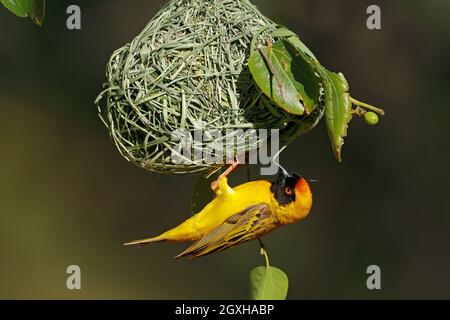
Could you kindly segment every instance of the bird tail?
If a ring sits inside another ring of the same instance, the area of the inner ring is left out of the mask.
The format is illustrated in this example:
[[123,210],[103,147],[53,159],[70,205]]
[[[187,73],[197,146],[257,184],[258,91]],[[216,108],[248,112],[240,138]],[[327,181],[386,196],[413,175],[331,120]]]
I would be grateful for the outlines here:
[[156,236],[158,237],[149,238],[147,239],[137,240],[125,243],[124,245],[127,246],[142,246],[167,240],[165,238],[161,236]]
[[168,241],[182,242],[185,241],[198,240],[197,233],[196,234],[194,223],[190,218],[186,221],[180,225],[163,233],[158,236],[146,239],[132,241],[124,244],[124,245],[129,246],[142,246],[157,242]]

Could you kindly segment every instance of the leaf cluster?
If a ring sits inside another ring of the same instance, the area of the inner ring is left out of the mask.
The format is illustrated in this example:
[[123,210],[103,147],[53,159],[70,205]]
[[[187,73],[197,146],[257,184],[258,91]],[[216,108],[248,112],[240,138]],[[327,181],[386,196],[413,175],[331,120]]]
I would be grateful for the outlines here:
[[[295,33],[283,26],[278,26],[277,30],[270,35],[275,42],[256,35],[252,43],[251,52],[248,64],[254,79],[261,91],[279,107],[292,114],[305,116],[301,121],[311,124],[307,128],[313,127],[325,115],[330,141],[336,158],[341,161],[341,153],[344,139],[347,135],[347,130],[353,114],[364,115],[366,112],[364,108],[384,114],[382,110],[360,102],[350,97],[349,90],[349,85],[343,74],[330,71],[323,66],[314,55]],[[357,107],[358,111],[352,109],[354,103]],[[292,138],[297,138],[296,134]]]

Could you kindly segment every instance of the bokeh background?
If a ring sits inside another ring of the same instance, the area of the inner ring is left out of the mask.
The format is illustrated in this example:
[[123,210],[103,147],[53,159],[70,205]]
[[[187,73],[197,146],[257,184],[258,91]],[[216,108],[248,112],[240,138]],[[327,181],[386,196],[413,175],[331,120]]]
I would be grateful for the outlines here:
[[[171,259],[187,244],[161,244],[141,249],[122,247],[124,241],[158,233],[179,223],[190,215],[190,198],[195,178],[158,176],[134,167],[119,157],[97,115],[94,101],[105,79],[105,65],[112,51],[133,39],[159,9],[163,1],[134,0],[70,1],[48,1],[44,27],[36,27],[27,19],[19,19],[0,7],[0,299],[244,299],[248,297],[248,273],[252,267],[263,264],[256,241],[230,251],[193,261]],[[359,299],[450,298],[449,124],[450,108],[448,101],[450,82],[450,2],[439,0],[422,1],[314,0],[253,0],[265,14],[295,30],[330,70],[343,71],[350,83],[353,96],[384,107],[388,114],[377,128],[367,127],[362,120],[353,120],[345,146],[343,163],[338,165],[333,157],[323,124],[288,148],[283,158],[286,166],[320,182],[313,185],[316,202],[310,217],[299,224],[281,229],[266,238],[272,264],[283,268],[290,277],[289,299]],[[82,31],[66,30],[66,7],[74,2],[82,8]],[[66,267],[74,263],[82,268],[82,291],[66,290]],[[373,264],[380,265],[382,272],[382,291],[369,291],[366,287],[366,267]],[[377,3],[382,9],[382,31],[369,31],[366,27],[366,8]]]

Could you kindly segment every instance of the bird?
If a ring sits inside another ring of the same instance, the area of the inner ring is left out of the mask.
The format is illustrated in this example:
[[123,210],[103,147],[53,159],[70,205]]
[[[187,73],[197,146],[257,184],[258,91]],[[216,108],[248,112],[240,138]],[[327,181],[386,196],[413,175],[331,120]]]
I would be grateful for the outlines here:
[[229,186],[227,177],[223,176],[219,178],[215,191],[215,198],[210,202],[199,212],[176,227],[165,232],[158,236],[146,239],[133,241],[123,244],[127,246],[141,246],[164,241],[182,242],[193,241],[192,245],[175,257],[175,259],[184,257],[195,258],[204,256],[237,246],[245,242],[261,238],[281,226],[296,223],[308,216],[311,210],[313,202],[312,192],[308,181],[295,173],[291,173],[281,167],[274,180],[255,180],[237,186],[233,188]]

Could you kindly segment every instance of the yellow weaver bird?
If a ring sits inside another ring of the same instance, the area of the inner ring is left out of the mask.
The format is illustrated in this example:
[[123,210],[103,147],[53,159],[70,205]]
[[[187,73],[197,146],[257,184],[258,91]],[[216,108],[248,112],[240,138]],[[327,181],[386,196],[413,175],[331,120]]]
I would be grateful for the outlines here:
[[216,197],[200,212],[176,227],[156,237],[129,242],[124,245],[146,245],[152,243],[164,241],[196,241],[191,246],[174,258],[180,258],[185,256],[198,257],[231,248],[245,242],[259,238],[269,233],[280,226],[295,223],[307,217],[312,207],[312,195],[310,187],[307,181],[296,174],[291,174],[281,168],[276,179],[272,182],[264,180],[253,181],[231,188],[228,184],[226,176],[220,177],[215,190]]

